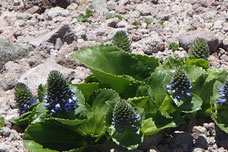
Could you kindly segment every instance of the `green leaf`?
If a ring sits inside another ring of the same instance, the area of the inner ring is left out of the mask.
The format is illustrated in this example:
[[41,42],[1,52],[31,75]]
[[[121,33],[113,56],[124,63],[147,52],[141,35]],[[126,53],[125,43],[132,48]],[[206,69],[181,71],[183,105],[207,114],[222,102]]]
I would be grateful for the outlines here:
[[155,21],[151,18],[147,18],[146,17],[145,22],[147,25],[147,26],[154,22]]
[[202,67],[192,66],[185,66],[187,67],[183,67],[183,68],[187,73],[189,77],[189,78],[193,84],[201,75],[202,75],[206,73],[206,72]]
[[33,112],[30,111],[28,112],[27,112],[23,114],[18,118],[14,118],[10,120],[13,124],[20,126],[25,126],[29,125],[29,120],[30,114]]
[[181,99],[179,102],[173,95],[172,97],[171,91],[168,91],[170,95],[170,99],[171,97],[172,99],[180,111],[184,112],[185,113],[191,113],[201,110],[201,107],[203,103],[203,100],[198,96],[192,93],[191,95],[193,96],[189,98],[183,97],[181,95]]
[[171,69],[179,67],[184,65],[184,59],[180,58],[174,58],[169,56],[164,62],[163,65],[158,67],[159,70],[167,69]]
[[102,46],[93,47],[82,50],[75,53],[75,58],[77,59],[84,64],[90,69],[98,70],[103,72],[112,74],[117,75],[129,75],[137,79],[141,80],[149,76],[149,71],[143,62],[134,57],[134,55],[129,54],[114,46],[108,46],[100,45]]
[[87,112],[87,116],[88,118],[86,122],[80,125],[76,128],[79,133],[85,136],[98,137],[104,134],[106,126],[105,128],[106,120],[105,122],[106,114],[111,111],[110,108],[112,108],[110,105],[111,102],[113,106],[119,99],[119,95],[114,91],[110,89],[101,89],[97,91],[96,91],[90,99],[89,103],[91,106],[90,110]]
[[161,25],[162,25],[166,22],[163,20],[161,20],[157,22]]
[[40,84],[38,87],[38,92],[39,102],[42,102],[46,92],[47,92],[47,86]]
[[115,17],[115,14],[113,13],[109,13],[106,15],[106,19],[111,19]]
[[123,18],[121,15],[117,14],[116,16],[121,22]]
[[79,14],[77,18],[79,22],[83,22],[87,21],[88,17],[87,19],[83,14]]
[[145,115],[150,115],[148,114],[156,113],[157,111],[156,105],[155,104],[153,100],[148,96],[144,96],[142,97],[138,97],[130,98],[127,100],[135,105],[135,107],[141,108],[145,109],[144,110]]
[[83,137],[68,129],[64,127],[55,121],[47,120],[46,121],[38,123],[31,124],[26,130],[23,136],[23,142],[26,149],[33,152],[45,152],[52,151],[50,152],[64,151],[73,149],[78,148],[87,144]]
[[79,125],[85,122],[86,120],[85,119],[79,120],[81,119],[72,120],[60,118],[59,118],[52,117],[48,119],[53,120],[54,120],[60,123],[65,126],[74,127]]
[[137,26],[138,26],[142,25],[140,21],[136,21],[132,23],[132,25]]
[[158,70],[160,71],[156,71],[151,75],[152,76],[148,78],[148,82],[146,83],[150,86],[149,93],[151,97],[152,97],[155,102],[156,106],[159,107],[161,106],[167,94],[165,89],[165,85],[168,85],[170,83],[172,76],[174,72],[174,70]]
[[143,141],[144,136],[143,135],[140,131],[139,129],[137,132],[130,131],[126,131],[120,132],[116,130],[114,126],[111,126],[109,129],[109,133],[112,138],[112,139],[116,144],[128,149],[129,150],[133,150],[137,148]]
[[168,49],[172,49],[170,50],[174,51],[178,50],[180,46],[178,46],[180,45],[174,42],[171,42],[168,47]]
[[151,73],[155,71],[154,70],[159,66],[159,60],[157,58],[145,55],[136,54],[132,54],[133,56],[137,58],[137,59],[145,64],[149,69]]
[[87,8],[86,10],[86,14],[85,17],[88,18],[93,15],[94,11],[91,10]]
[[31,115],[29,117],[30,120],[28,121],[31,123],[43,122],[45,119],[46,117],[47,119],[48,112],[47,108],[42,104],[44,103],[39,103],[38,106],[33,109]]
[[77,88],[81,91],[84,96],[86,101],[88,101],[90,97],[92,94],[93,93],[97,90],[99,89],[99,83],[92,82],[94,83],[88,83],[76,84],[74,85],[78,87]]
[[224,106],[223,108],[218,110],[212,114],[212,117],[217,126],[222,130],[227,133],[228,133],[228,116],[227,118],[228,114],[228,106],[226,105],[222,105]]
[[193,65],[201,67],[205,69],[208,69],[209,67],[209,62],[207,60],[201,59],[190,59],[186,61],[186,65],[191,66],[189,65]]
[[157,133],[161,131],[166,128],[169,128],[176,127],[180,124],[182,123],[182,118],[179,116],[174,117],[176,118],[167,118],[159,114],[154,114],[156,115],[153,115],[149,118],[144,120],[142,123],[141,131],[145,134],[143,135],[152,135]]
[[0,117],[0,131],[1,129],[5,124],[5,122],[4,117]]

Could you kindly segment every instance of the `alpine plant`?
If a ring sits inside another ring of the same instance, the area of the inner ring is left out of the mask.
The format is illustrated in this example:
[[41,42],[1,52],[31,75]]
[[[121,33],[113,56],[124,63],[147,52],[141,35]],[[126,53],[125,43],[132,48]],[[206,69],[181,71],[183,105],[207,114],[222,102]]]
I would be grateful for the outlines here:
[[189,98],[191,97],[191,95],[190,91],[192,87],[191,83],[187,74],[185,70],[181,69],[177,69],[175,72],[171,81],[171,85],[165,85],[166,90],[171,90],[172,93],[179,102],[181,98],[181,96],[183,96]]
[[219,87],[218,90],[221,96],[218,98],[217,99],[217,103],[221,105],[222,105],[228,102],[228,77],[223,87]]
[[202,38],[196,38],[191,47],[190,48],[189,53],[189,57],[192,59],[203,59],[207,60],[209,56],[210,52],[208,44],[206,40]]
[[112,125],[113,125],[118,128],[119,128],[119,131],[124,131],[126,129],[132,129],[136,131],[140,128],[137,127],[137,124],[140,118],[140,115],[137,115],[136,112],[132,106],[125,100],[122,99],[116,103],[114,107],[112,121]]
[[61,73],[55,70],[54,70],[52,71],[51,71],[48,77],[47,84],[47,94],[44,98],[45,102],[45,105],[52,115],[57,114],[55,113],[67,112],[71,110],[75,110],[77,106],[76,103],[78,101],[77,97],[74,96],[75,92],[71,91],[66,79],[65,79]]
[[15,100],[19,107],[19,109],[20,115],[26,113],[31,106],[35,103],[38,102],[38,99],[35,98],[28,87],[23,83],[19,82],[16,86],[15,93]]
[[114,36],[112,41],[113,45],[118,46],[116,47],[120,48],[125,51],[129,52],[132,50],[130,49],[131,43],[125,31],[118,31]]

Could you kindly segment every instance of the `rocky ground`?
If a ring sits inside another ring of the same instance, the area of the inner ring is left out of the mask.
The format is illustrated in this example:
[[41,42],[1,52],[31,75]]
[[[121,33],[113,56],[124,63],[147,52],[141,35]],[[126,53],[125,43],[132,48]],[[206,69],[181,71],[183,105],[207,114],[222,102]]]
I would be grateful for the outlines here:
[[[165,58],[169,55],[179,57],[183,57],[187,52],[189,46],[196,37],[203,37],[208,41],[211,53],[210,62],[213,67],[228,70],[228,0],[108,0],[66,0],[58,0],[51,2],[43,0],[0,0],[0,116],[4,116],[6,124],[0,132],[0,152],[27,152],[23,147],[21,139],[22,133],[9,122],[10,118],[18,117],[18,110],[14,100],[14,88],[16,83],[20,81],[26,83],[35,94],[37,86],[41,83],[46,83],[46,79],[49,72],[54,69],[60,71],[74,83],[78,83],[83,82],[84,78],[91,72],[80,63],[75,61],[72,55],[75,51],[94,45],[98,45],[102,43],[110,43],[113,36],[117,31],[122,30],[126,31],[132,42],[132,53],[146,54],[161,58]],[[222,132],[210,121],[203,120],[200,122],[190,122],[194,125],[178,129],[181,131],[163,132],[148,138],[138,151],[159,152],[186,152],[190,151],[197,152],[228,152],[228,136]],[[80,13],[85,13],[86,7],[95,10],[94,14],[88,19],[88,22],[80,22],[76,19]],[[181,47],[176,51],[169,50],[167,47],[171,42],[179,43]],[[110,19],[106,19],[107,13],[113,13],[116,17]],[[148,18],[154,19],[152,23],[148,26],[144,21]],[[140,21],[141,25],[135,26],[131,24],[136,21]],[[123,19],[121,20],[116,16],[120,15]],[[113,149],[109,151],[119,151]]]

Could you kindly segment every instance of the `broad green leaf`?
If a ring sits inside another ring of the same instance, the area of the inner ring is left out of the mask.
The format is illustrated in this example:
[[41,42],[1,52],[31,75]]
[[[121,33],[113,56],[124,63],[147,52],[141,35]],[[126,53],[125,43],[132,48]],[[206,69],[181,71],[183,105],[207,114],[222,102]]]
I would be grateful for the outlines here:
[[172,70],[158,70],[160,71],[155,71],[152,75],[152,76],[148,78],[148,82],[146,83],[150,86],[149,93],[151,97],[152,97],[155,102],[156,106],[159,107],[161,106],[167,94],[165,89],[165,85],[169,85],[174,71]]
[[31,124],[26,130],[23,136],[23,139],[24,145],[29,151],[36,152],[45,152],[49,151],[53,152],[58,151],[64,151],[73,149],[78,148],[87,144],[83,137],[68,129],[64,127],[55,121],[47,120],[46,121],[38,123]]
[[114,91],[110,89],[103,89],[96,91],[91,97],[89,103],[91,106],[90,110],[87,113],[88,118],[86,122],[80,125],[76,128],[79,133],[85,136],[98,137],[104,134],[105,130],[106,120],[105,122],[106,117],[106,114],[112,110],[108,109],[111,108],[107,103],[111,103],[114,105],[119,99],[119,98],[118,94]]
[[111,126],[109,129],[109,133],[112,138],[112,139],[116,144],[121,146],[129,150],[133,150],[137,148],[143,141],[144,136],[143,135],[140,131],[139,129],[137,132],[131,131],[124,131],[120,132],[116,130],[114,126]]
[[39,103],[41,104],[38,104],[38,106],[34,108],[30,116],[30,123],[35,123],[44,121],[48,114],[47,115],[48,111],[46,107],[45,107],[43,103]]
[[167,94],[163,102],[162,103],[162,104],[159,108],[159,110],[162,116],[166,117],[167,118],[172,118],[172,117],[171,115],[178,110],[173,106],[173,101],[168,94]]
[[108,46],[100,45],[102,46],[93,47],[82,50],[75,53],[75,58],[77,59],[84,64],[90,69],[92,69],[115,75],[129,75],[139,80],[142,80],[149,76],[150,72],[147,68],[144,63],[139,60],[132,55],[123,51],[120,49],[114,46]]
[[144,134],[145,135],[152,135],[157,133],[161,131],[166,128],[178,127],[177,126],[182,123],[182,118],[178,116],[177,116],[174,118],[167,118],[159,114],[155,114],[148,118],[143,121],[142,124],[141,130]]
[[227,118],[228,114],[228,106],[226,105],[222,105],[224,106],[223,108],[218,110],[212,114],[212,117],[217,126],[222,130],[227,133],[228,133],[228,116]]
[[28,112],[27,112],[23,114],[18,118],[14,118],[10,120],[13,124],[20,126],[25,126],[29,125],[29,117],[32,112],[30,111]]
[[69,120],[70,119],[56,118],[52,117],[48,119],[53,120],[54,120],[60,123],[65,126],[67,126],[74,127],[79,125],[86,121],[85,119],[79,120],[81,119]]
[[208,69],[209,67],[209,62],[207,60],[201,59],[190,59],[186,61],[186,65],[190,66],[193,65],[201,67],[205,69]]
[[154,71],[159,65],[159,60],[157,58],[148,56],[147,55],[133,54],[132,53],[133,56],[137,58],[137,59],[145,64],[150,70],[150,72],[154,72]]
[[203,68],[195,66],[185,66],[187,67],[183,67],[183,68],[187,73],[189,77],[189,78],[193,84],[203,73],[204,75],[206,72]]
[[228,75],[228,72],[226,70],[218,69],[210,68],[206,71],[208,72],[208,76],[206,81],[208,81],[206,82],[213,80],[211,79],[215,79],[222,82],[225,81]]
[[99,89],[99,83],[98,83],[92,82],[94,83],[88,83],[76,84],[77,88],[81,91],[84,96],[86,101],[88,101],[92,93],[93,93],[97,90]]
[[127,100],[135,105],[135,107],[139,108],[143,108],[145,115],[150,115],[148,114],[156,113],[157,111],[156,105],[155,104],[153,100],[148,96],[141,96],[143,97],[138,97],[130,98]]
[[94,11],[91,10],[87,8],[86,10],[86,14],[85,15],[87,18],[93,15]]
[[0,117],[0,131],[1,129],[5,124],[5,122],[4,117]]
[[184,65],[185,63],[184,62],[184,58],[174,58],[169,56],[164,62],[162,66],[158,67],[159,70],[168,69],[166,70],[170,69],[173,69]]
[[203,100],[198,96],[192,93],[191,94],[192,96],[188,98],[186,97],[182,97],[181,95],[181,100],[179,101],[172,95],[171,91],[168,91],[170,96],[180,111],[184,112],[185,113],[191,113],[201,110],[201,107],[203,103]]

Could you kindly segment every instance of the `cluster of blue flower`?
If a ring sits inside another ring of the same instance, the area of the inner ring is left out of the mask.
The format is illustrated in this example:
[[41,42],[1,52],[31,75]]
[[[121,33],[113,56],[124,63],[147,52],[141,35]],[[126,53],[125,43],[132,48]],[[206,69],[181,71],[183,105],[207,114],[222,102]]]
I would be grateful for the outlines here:
[[23,109],[20,110],[20,115],[21,115],[27,112],[30,107],[34,104],[38,102],[39,102],[39,100],[35,98],[31,98],[28,103],[23,105]]
[[189,98],[191,97],[191,93],[189,92],[192,88],[191,82],[188,77],[187,73],[182,69],[177,69],[175,72],[173,77],[171,81],[171,85],[165,85],[165,89],[167,90],[171,90],[172,93],[179,102],[181,98],[181,96],[187,96],[185,97]]
[[142,116],[138,115],[132,120],[128,120],[118,121],[112,121],[112,125],[116,127],[119,127],[120,131],[119,129],[120,132],[124,131],[124,129],[131,128],[137,131],[139,129],[135,124],[141,117]]
[[221,96],[220,98],[217,98],[217,103],[221,105],[222,105],[228,102],[228,80],[227,78],[225,85],[223,87],[219,87],[218,90]]
[[67,99],[66,100],[62,98],[63,99],[49,99],[47,95],[44,97],[45,105],[47,108],[53,115],[57,113],[58,112],[62,112],[60,111],[65,110],[67,112],[71,110],[75,110],[77,107],[76,103],[78,100],[78,98],[73,96],[75,93],[73,92],[71,92],[71,97]]

